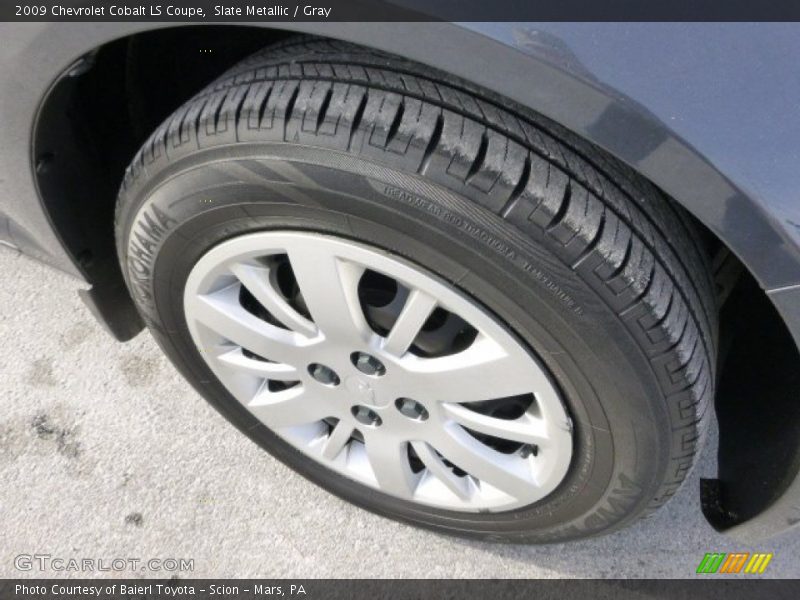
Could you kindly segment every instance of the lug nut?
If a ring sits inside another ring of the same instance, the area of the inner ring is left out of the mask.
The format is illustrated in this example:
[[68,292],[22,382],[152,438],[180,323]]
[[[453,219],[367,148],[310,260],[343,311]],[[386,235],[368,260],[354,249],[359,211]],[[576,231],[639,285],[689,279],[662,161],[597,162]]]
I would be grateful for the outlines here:
[[401,414],[413,420],[423,421],[429,419],[429,413],[421,403],[408,398],[400,398],[395,401],[395,405]]
[[376,427],[382,425],[382,420],[379,415],[372,410],[365,406],[358,405],[352,407],[351,411],[355,419],[364,425]]
[[371,376],[381,376],[386,373],[386,369],[382,362],[373,356],[362,352],[356,352],[351,355],[351,360],[356,368],[363,374]]
[[308,368],[309,373],[315,380],[324,385],[333,386],[339,385],[340,379],[338,375],[331,369],[318,363],[312,363]]

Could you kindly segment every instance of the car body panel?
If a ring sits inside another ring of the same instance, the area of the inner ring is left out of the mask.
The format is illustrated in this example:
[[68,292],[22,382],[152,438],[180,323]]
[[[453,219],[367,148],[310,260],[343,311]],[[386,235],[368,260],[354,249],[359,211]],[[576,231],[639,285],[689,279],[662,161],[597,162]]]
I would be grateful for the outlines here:
[[[416,60],[471,81],[538,112],[605,149],[643,174],[696,216],[736,254],[770,296],[796,340],[800,344],[800,295],[794,287],[800,284],[800,168],[800,76],[795,68],[800,42],[796,24],[729,24],[395,23],[296,23],[263,25],[316,34],[359,43]],[[31,145],[38,108],[52,86],[79,58],[100,45],[137,32],[176,24],[97,23],[32,23],[0,25],[4,49],[0,62],[0,118],[5,140],[0,151],[0,234],[11,244],[83,280],[79,261],[67,252],[38,196]],[[800,481],[796,480],[767,512],[753,520],[749,531],[785,528],[794,517],[784,515],[785,508],[800,504]]]

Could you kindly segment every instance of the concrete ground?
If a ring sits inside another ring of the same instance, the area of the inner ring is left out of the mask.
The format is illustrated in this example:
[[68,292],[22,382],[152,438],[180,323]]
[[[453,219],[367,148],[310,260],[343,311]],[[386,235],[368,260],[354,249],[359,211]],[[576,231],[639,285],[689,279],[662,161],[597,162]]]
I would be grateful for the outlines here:
[[[0,288],[0,577],[82,575],[74,572],[16,570],[17,555],[49,554],[52,558],[137,559],[194,559],[194,571],[177,573],[181,577],[677,577],[692,577],[705,551],[762,551],[776,554],[765,575],[775,577],[800,577],[800,532],[748,548],[716,533],[700,515],[697,478],[714,474],[713,452],[707,450],[681,492],[653,517],[617,534],[587,541],[541,547],[503,546],[447,538],[377,517],[335,498],[284,467],[235,430],[181,379],[146,332],[127,344],[116,343],[99,326],[77,298],[75,282],[12,252],[0,252],[0,270],[5,284]],[[164,576],[172,573],[125,570],[115,576]]]

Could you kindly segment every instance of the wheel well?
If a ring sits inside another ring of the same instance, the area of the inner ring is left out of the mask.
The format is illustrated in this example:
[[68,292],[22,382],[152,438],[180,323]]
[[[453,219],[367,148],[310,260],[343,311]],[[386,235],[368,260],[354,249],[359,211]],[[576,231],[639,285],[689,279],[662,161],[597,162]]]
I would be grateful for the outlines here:
[[113,230],[115,200],[126,168],[146,137],[183,102],[236,62],[260,48],[287,36],[285,32],[255,27],[221,26],[161,28],[129,36],[101,46],[72,64],[49,91],[39,110],[33,136],[32,158],[39,193],[46,212],[67,250],[93,288],[82,296],[91,309],[120,341],[130,339],[142,329],[143,324],[127,292],[117,260]]
[[[55,83],[41,105],[34,130],[32,159],[43,205],[67,249],[93,288],[85,298],[119,340],[128,340],[144,327],[124,284],[117,259],[113,234],[114,204],[125,168],[148,135],[183,102],[238,60],[291,34],[279,30],[242,26],[199,26],[167,28],[135,34],[106,44],[80,59]],[[797,397],[800,356],[782,319],[753,278],[721,241],[690,214],[684,213],[696,225],[715,270],[721,313],[721,352],[716,410],[720,426],[720,479],[705,484],[704,511],[722,529],[759,513],[782,492],[798,455],[796,433],[800,427],[800,413],[792,399]],[[753,421],[747,398],[758,393],[764,378],[769,378],[771,411],[759,417],[763,435],[758,454],[741,442]],[[773,468],[758,473],[759,486],[749,485],[765,457]],[[759,361],[747,360],[756,347]],[[791,461],[774,460],[792,453]]]
[[800,352],[774,305],[749,273],[742,272],[720,312],[720,364],[715,405],[719,434],[717,479],[701,480],[703,513],[717,529],[724,530],[749,520],[770,506],[788,487],[797,474],[800,461],[800,402]]

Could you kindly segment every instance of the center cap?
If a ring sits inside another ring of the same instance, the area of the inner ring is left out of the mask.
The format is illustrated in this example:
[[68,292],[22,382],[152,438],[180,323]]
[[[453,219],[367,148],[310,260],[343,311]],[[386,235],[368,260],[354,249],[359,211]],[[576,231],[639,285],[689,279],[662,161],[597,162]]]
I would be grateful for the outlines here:
[[356,397],[353,399],[360,403],[367,404],[374,406],[380,406],[376,400],[376,395],[372,385],[367,381],[359,376],[351,375],[345,379],[345,387]]

